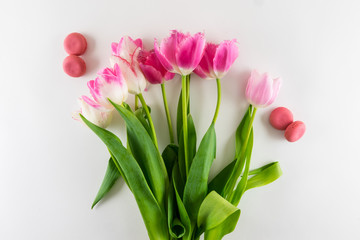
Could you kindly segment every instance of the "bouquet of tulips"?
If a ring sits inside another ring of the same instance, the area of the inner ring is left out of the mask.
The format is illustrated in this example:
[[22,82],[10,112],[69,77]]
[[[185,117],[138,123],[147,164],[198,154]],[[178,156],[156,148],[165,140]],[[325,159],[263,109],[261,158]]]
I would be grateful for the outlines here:
[[[81,108],[73,117],[85,123],[105,144],[109,151],[110,157],[104,179],[94,202],[93,207],[102,199],[120,177],[124,180],[134,196],[151,240],[182,239],[186,240],[199,239],[203,233],[206,240],[221,239],[235,228],[241,212],[237,207],[242,196],[247,190],[265,185],[279,178],[282,173],[277,161],[257,169],[249,170],[253,144],[253,122],[258,107],[266,107],[274,101],[280,88],[280,79],[273,79],[267,74],[260,74],[253,70],[246,86],[246,96],[249,106],[236,131],[236,147],[232,161],[210,181],[208,177],[212,163],[216,156],[216,139],[215,128],[221,97],[221,80],[238,56],[237,40],[226,40],[219,44],[207,43],[202,32],[192,35],[173,30],[168,38],[163,39],[160,43],[155,39],[153,50],[148,51],[143,48],[141,39],[134,40],[129,37],[123,37],[120,42],[112,44],[111,67],[102,69],[94,80],[87,82],[92,97],[82,96],[79,100]],[[196,130],[190,110],[190,82],[192,72],[202,78],[216,80],[218,92],[217,101],[212,121],[197,147]],[[147,105],[143,95],[148,83],[160,85],[163,95],[165,114],[168,123],[169,143],[164,149],[159,149],[156,132],[151,115],[151,108]],[[178,101],[176,127],[174,131],[166,96],[165,83],[180,73],[182,85]],[[114,134],[106,129],[114,112],[118,112],[126,123],[127,142],[123,142]],[[131,107],[125,102],[129,93],[135,95],[135,106]]]

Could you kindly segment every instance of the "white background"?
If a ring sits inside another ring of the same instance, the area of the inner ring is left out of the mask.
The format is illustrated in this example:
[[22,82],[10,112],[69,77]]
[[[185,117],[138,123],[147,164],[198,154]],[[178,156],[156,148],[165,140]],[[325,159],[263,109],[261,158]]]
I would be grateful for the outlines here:
[[[109,64],[110,44],[125,35],[143,38],[147,48],[151,48],[154,37],[161,39],[172,29],[194,32],[204,31],[208,41],[218,42],[224,39],[238,38],[240,50],[239,58],[223,81],[223,94],[221,110],[216,127],[218,144],[218,153],[211,172],[211,177],[230,161],[234,154],[234,131],[245,110],[244,85],[251,69],[255,68],[283,78],[283,86],[275,103],[269,108],[259,110],[255,123],[255,140],[252,167],[257,167],[274,160],[280,161],[284,174],[279,180],[270,185],[247,192],[239,205],[242,211],[236,230],[223,239],[264,240],[360,239],[359,174],[360,163],[359,150],[360,116],[359,99],[360,81],[359,77],[360,49],[360,2],[347,0],[295,0],[199,1],[192,0],[172,1],[46,1],[34,0],[28,1],[0,1],[0,229],[0,239],[9,240],[32,239],[42,240],[53,239],[107,239],[147,239],[147,234],[134,199],[122,181],[118,182],[107,198],[93,210],[89,210],[107,167],[108,154],[104,145],[88,128],[71,119],[71,112],[77,109],[76,100],[81,94],[87,94],[86,81],[94,78],[97,71]],[[216,85],[214,81],[206,81],[193,77],[191,89],[192,111],[199,136],[203,135],[210,123],[216,103]],[[62,61],[66,56],[62,43],[66,35],[75,31],[83,33],[88,41],[88,50],[84,56],[88,69],[85,76],[77,79],[65,75],[62,70]],[[284,140],[282,132],[272,129],[268,123],[268,116],[275,106],[286,106],[292,110],[296,119],[306,122],[307,132],[299,142],[289,143]],[[160,145],[164,147],[168,139],[159,86],[154,86],[144,95],[152,108]],[[180,83],[178,77],[166,85],[174,119]],[[110,130],[123,128],[122,120],[117,116]]]

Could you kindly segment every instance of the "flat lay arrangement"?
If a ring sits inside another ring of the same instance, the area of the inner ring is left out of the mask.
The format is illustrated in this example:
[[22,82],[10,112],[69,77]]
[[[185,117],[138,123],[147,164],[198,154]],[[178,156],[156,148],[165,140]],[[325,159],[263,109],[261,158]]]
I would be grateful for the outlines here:
[[[95,79],[87,82],[90,94],[81,96],[78,101],[81,109],[73,114],[73,118],[87,125],[104,143],[109,151],[108,164],[104,179],[92,206],[93,207],[105,196],[119,178],[123,179],[133,194],[137,203],[150,239],[199,239],[203,233],[205,239],[220,239],[234,230],[240,216],[240,211],[237,207],[244,193],[248,190],[266,185],[278,179],[282,174],[279,162],[272,162],[251,171],[250,166],[254,138],[253,127],[256,112],[271,105],[275,100],[280,90],[282,82],[281,78],[273,78],[267,73],[263,73],[253,70],[248,78],[245,93],[249,106],[237,128],[233,161],[222,169],[213,179],[209,180],[209,174],[213,161],[217,158],[215,126],[221,103],[221,80],[231,68],[238,55],[238,44],[236,40],[225,40],[219,43],[207,42],[203,33],[191,34],[173,30],[167,38],[154,41],[154,49],[145,50],[141,39],[136,39],[126,36],[119,41],[111,44],[110,66],[99,70]],[[217,101],[211,123],[204,136],[198,136],[190,109],[191,99],[191,84],[193,74],[213,82],[217,87]],[[164,149],[159,149],[156,131],[151,114],[151,107],[145,102],[146,89],[149,84],[161,87],[164,107],[164,116],[167,120],[168,144]],[[290,110],[284,107],[278,107],[271,113],[269,121],[274,128],[285,131],[284,137],[290,142],[295,142],[305,134],[305,124],[300,121],[293,122],[293,116]],[[181,88],[179,92],[177,109],[169,109],[166,91],[166,82],[172,80],[177,73],[181,76]],[[86,40],[78,33],[72,33],[64,41],[65,50],[75,57],[86,50]],[[122,140],[106,128],[111,124],[112,116],[118,113],[126,123],[127,140]],[[135,99],[135,106],[128,105],[125,101],[133,95]],[[171,118],[170,111],[177,111],[176,126]],[[66,63],[63,70],[67,73],[77,71],[75,67],[65,67]],[[197,146],[197,138],[202,139]]]

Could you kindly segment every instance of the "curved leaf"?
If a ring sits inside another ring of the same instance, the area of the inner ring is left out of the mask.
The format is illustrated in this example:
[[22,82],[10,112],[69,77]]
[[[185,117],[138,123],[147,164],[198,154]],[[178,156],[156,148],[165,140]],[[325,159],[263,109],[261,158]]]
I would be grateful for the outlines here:
[[178,157],[178,146],[174,144],[169,144],[164,150],[162,154],[162,157],[164,161],[167,171],[170,180],[171,177],[172,171],[174,165],[177,161]]
[[211,125],[205,134],[201,142],[198,150],[193,160],[192,164],[190,168],[188,177],[187,181],[185,185],[184,192],[183,201],[192,222],[196,221],[199,208],[207,193],[207,185],[210,168],[215,157],[216,145],[216,136],[214,126],[212,123]]
[[192,227],[190,219],[186,209],[181,198],[182,192],[180,196],[179,189],[183,189],[183,184],[180,175],[178,166],[175,163],[172,173],[172,181],[176,199],[180,219],[182,223],[185,228],[185,232],[183,236],[183,240],[191,240]]
[[91,207],[91,209],[108,193],[114,184],[119,178],[121,175],[113,161],[114,160],[110,157],[105,175],[99,190]]
[[282,171],[278,162],[275,162],[268,164],[258,169],[252,170],[254,171],[248,172],[254,174],[254,176],[249,179],[247,183],[245,191],[251,189],[251,188],[260,187],[268,184],[271,183],[277,179],[282,175]]
[[209,193],[214,190],[215,191],[222,196],[225,185],[230,176],[235,164],[236,160],[234,160],[230,163],[224,168],[211,180],[208,186],[208,193]]
[[117,110],[125,121],[126,122],[127,130],[128,142],[132,151],[133,156],[134,156],[141,168],[144,173],[146,179],[149,184],[151,189],[155,196],[161,206],[165,206],[165,197],[167,194],[166,192],[169,184],[168,177],[165,165],[163,160],[158,150],[155,146],[151,138],[143,126],[133,113],[129,111],[125,108],[112,102],[113,105]]
[[150,189],[140,167],[134,158],[122,144],[119,138],[112,133],[91,123],[84,117],[80,115],[85,124],[105,143],[112,155],[114,157],[119,168],[123,170],[124,176],[127,180],[132,191],[141,213],[149,235],[151,240],[168,240],[168,232],[166,220],[165,210],[160,207],[156,199]]
[[214,191],[210,192],[202,203],[200,207],[197,222],[198,226],[205,232],[205,240],[215,240],[222,239],[223,236],[231,232],[235,229],[237,222],[240,216],[240,209],[235,207]]

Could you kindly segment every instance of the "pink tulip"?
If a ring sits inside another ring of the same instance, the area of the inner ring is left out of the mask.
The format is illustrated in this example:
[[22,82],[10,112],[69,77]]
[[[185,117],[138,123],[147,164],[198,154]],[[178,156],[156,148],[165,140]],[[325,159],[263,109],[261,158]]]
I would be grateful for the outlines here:
[[94,124],[100,127],[105,128],[110,124],[112,117],[113,109],[109,109],[105,108],[96,102],[92,99],[86,96],[81,96],[83,97],[79,98],[80,111],[77,112],[72,115],[75,120],[82,121],[79,115],[80,114],[81,114],[88,120]]
[[218,78],[219,79],[223,77],[228,71],[238,56],[238,49],[237,44],[235,39],[230,41],[226,40],[219,44],[207,43],[205,48],[204,55],[196,69],[193,71],[202,78],[209,79],[214,79]]
[[112,65],[118,64],[121,70],[123,76],[126,81],[128,87],[128,91],[133,94],[137,94],[141,93],[145,90],[146,86],[146,80],[139,66],[138,57],[142,47],[142,40],[138,39],[134,40],[126,36],[121,39],[119,43],[112,43],[112,55],[110,61]]
[[272,79],[267,73],[261,75],[255,70],[253,70],[247,84],[246,91],[246,97],[249,103],[256,107],[265,107],[273,103],[277,96],[280,89],[281,83],[281,78]]
[[94,80],[89,81],[87,84],[90,90],[90,92],[96,102],[102,106],[108,109],[113,109],[112,104],[108,100],[108,98],[115,103],[120,104],[126,100],[128,95],[128,90],[127,85],[123,77],[120,69],[118,65],[119,64],[115,64],[113,69],[109,68],[104,68],[98,73],[99,77]]
[[141,51],[139,55],[138,56],[138,60],[140,63],[140,67],[146,79],[152,84],[160,84],[164,83],[165,80],[172,80],[175,74],[170,72],[165,69],[158,59],[156,55],[154,50],[150,50],[152,51]]
[[204,50],[205,46],[205,39],[203,33],[198,33],[193,36],[192,37],[189,33],[185,34],[180,32],[174,29],[171,33],[170,37],[163,39],[160,46],[158,44],[157,39],[155,39],[154,47],[156,55],[162,64],[167,70],[171,72],[176,73],[183,75],[187,75],[191,73],[198,65],[203,55]]

